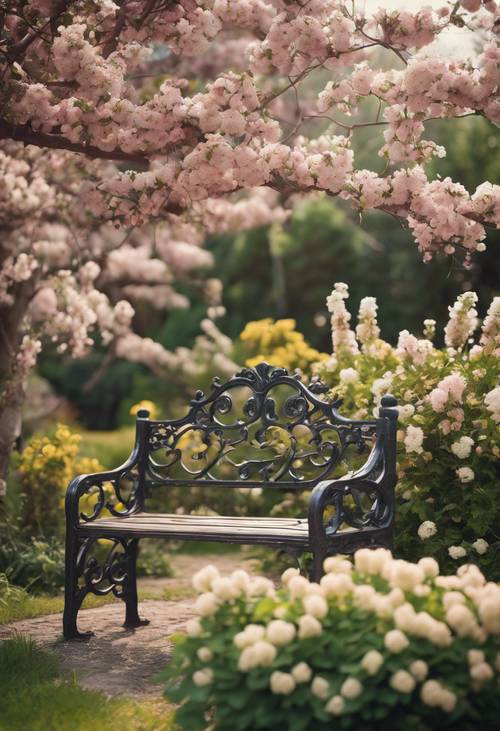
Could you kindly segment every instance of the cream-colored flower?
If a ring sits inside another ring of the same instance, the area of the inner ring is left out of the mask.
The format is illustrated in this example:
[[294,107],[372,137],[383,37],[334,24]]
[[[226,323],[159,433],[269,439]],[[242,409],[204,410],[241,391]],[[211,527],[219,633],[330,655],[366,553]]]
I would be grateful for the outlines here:
[[472,679],[480,682],[484,682],[493,678],[494,676],[494,672],[492,668],[488,663],[484,662],[474,663],[470,668],[470,675]]
[[472,542],[472,547],[477,553],[481,555],[485,554],[488,550],[489,546],[489,543],[485,540],[481,538],[478,538],[473,544]]
[[294,625],[281,619],[277,619],[270,622],[266,630],[267,639],[273,644],[277,646],[282,646],[290,643],[295,637],[296,633],[296,629]]
[[437,534],[437,525],[432,521],[428,520],[421,523],[417,531],[418,535],[421,540],[425,540]]
[[389,682],[392,688],[402,693],[410,693],[414,690],[415,686],[415,680],[413,676],[408,672],[402,669],[400,669],[394,673],[391,677]]
[[467,555],[466,549],[461,546],[450,546],[448,549],[448,553],[452,559],[457,560]]
[[322,630],[322,626],[320,622],[316,618],[311,615],[306,614],[299,618],[299,630],[298,634],[300,639],[305,639],[313,637],[321,634]]
[[189,636],[193,637],[197,637],[201,635],[202,631],[202,627],[200,621],[197,619],[189,619],[186,624],[186,631]]
[[220,574],[218,570],[215,566],[210,564],[206,566],[194,574],[192,578],[192,585],[197,592],[210,592],[212,581],[220,577]]
[[197,650],[197,655],[200,661],[205,662],[210,662],[213,658],[213,653],[211,649],[207,647],[202,647]]
[[384,640],[384,645],[389,651],[394,653],[398,653],[405,649],[409,645],[409,641],[404,633],[397,629],[388,631],[385,635]]
[[485,662],[485,655],[484,651],[476,649],[472,649],[467,652],[468,661],[471,666],[477,664]]
[[280,695],[288,695],[293,692],[296,686],[296,682],[291,674],[278,671],[274,671],[270,677],[270,686],[272,693]]
[[195,612],[199,614],[203,617],[207,617],[213,615],[217,610],[218,606],[218,602],[216,597],[213,593],[209,592],[199,596],[196,601],[194,607]]
[[412,662],[409,666],[409,670],[412,675],[417,681],[421,682],[427,677],[428,673],[428,666],[426,662],[422,660],[418,659]]
[[303,600],[303,605],[306,613],[311,615],[319,619],[325,617],[328,612],[328,605],[326,601],[322,596],[316,595],[306,596]]
[[255,624],[250,624],[245,627],[243,631],[235,635],[233,639],[234,644],[240,649],[241,649],[254,644],[259,640],[263,639],[265,632],[265,630],[263,626]]
[[311,686],[311,691],[314,696],[320,699],[324,700],[328,697],[329,691],[329,684],[327,680],[320,676],[316,676],[313,680]]
[[320,583],[327,597],[341,597],[352,591],[354,585],[350,574],[344,573],[327,573],[322,578]]
[[206,668],[196,671],[192,676],[194,684],[201,687],[211,684],[213,681],[213,670],[210,668]]
[[300,662],[292,668],[291,673],[296,683],[306,683],[310,681],[312,676],[312,670],[308,664],[304,662]]
[[273,663],[276,657],[277,653],[276,647],[270,643],[263,640],[259,640],[254,644],[244,648],[240,656],[238,664],[238,668],[244,672],[245,672],[255,667],[262,666],[264,667],[269,666]]
[[287,569],[284,572],[281,577],[282,584],[286,586],[287,585],[289,584],[290,580],[296,576],[300,576],[300,572],[298,568],[291,567]]
[[353,567],[351,561],[345,559],[338,556],[331,556],[324,560],[323,567],[326,574],[331,573],[341,573],[350,574]]
[[376,650],[369,650],[364,656],[361,661],[361,666],[368,674],[372,676],[376,674],[382,665],[384,661],[383,655]]
[[343,697],[347,699],[353,699],[359,696],[363,689],[363,685],[358,679],[353,677],[348,677],[343,683],[341,687],[340,692]]
[[345,704],[344,699],[339,695],[334,695],[328,702],[325,707],[325,710],[329,713],[333,715],[339,715],[343,712]]

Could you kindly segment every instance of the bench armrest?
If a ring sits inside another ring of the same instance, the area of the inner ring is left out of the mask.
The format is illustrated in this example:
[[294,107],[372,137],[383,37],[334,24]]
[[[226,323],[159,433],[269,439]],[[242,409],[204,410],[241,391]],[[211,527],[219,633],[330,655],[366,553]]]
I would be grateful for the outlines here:
[[146,436],[147,418],[139,415],[145,412],[139,412],[136,428],[135,445],[128,459],[117,468],[97,473],[79,475],[72,479],[67,488],[65,499],[65,508],[67,525],[76,528],[82,523],[92,522],[100,517],[105,510],[117,517],[126,517],[143,509],[145,497],[144,476],[144,470],[146,447]]
[[[394,490],[396,482],[396,431],[398,414],[394,397],[387,396],[382,399],[382,405],[377,423],[377,438],[365,464],[357,470],[340,478],[322,481],[313,489],[309,503],[309,533],[316,543],[326,545],[329,536],[337,532],[343,524],[358,529],[369,527],[390,529],[394,520]],[[373,500],[369,509],[361,504],[364,495],[373,496]],[[334,514],[325,521],[325,512],[329,508],[333,508]],[[345,503],[348,497],[352,498],[349,505]]]

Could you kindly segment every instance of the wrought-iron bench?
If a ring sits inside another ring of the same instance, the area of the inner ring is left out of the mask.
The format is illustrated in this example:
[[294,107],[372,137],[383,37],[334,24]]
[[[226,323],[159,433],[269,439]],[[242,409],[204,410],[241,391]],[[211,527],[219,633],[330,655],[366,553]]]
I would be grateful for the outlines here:
[[[396,398],[384,395],[378,417],[370,420],[350,420],[338,414],[339,401],[329,403],[320,397],[328,390],[319,380],[306,387],[297,375],[263,363],[254,368],[245,368],[223,385],[215,378],[209,396],[198,390],[185,417],[173,420],[151,420],[147,411],[138,411],[135,446],[129,458],[121,467],[105,472],[75,477],[69,485],[66,496],[66,561],[64,635],[67,639],[83,639],[89,636],[77,630],[77,613],[87,593],[104,594],[112,592],[126,603],[126,627],[135,627],[145,623],[138,615],[136,579],[136,558],[141,537],[270,545],[298,557],[304,552],[312,552],[311,576],[315,581],[321,577],[324,558],[333,553],[351,553],[360,547],[391,547],[394,517],[394,491],[396,480]],[[188,489],[192,486],[235,488],[261,487],[273,490],[312,490],[308,504],[308,516],[295,518],[218,516],[147,511],[162,488]],[[346,474],[348,457],[354,458],[354,468]]]

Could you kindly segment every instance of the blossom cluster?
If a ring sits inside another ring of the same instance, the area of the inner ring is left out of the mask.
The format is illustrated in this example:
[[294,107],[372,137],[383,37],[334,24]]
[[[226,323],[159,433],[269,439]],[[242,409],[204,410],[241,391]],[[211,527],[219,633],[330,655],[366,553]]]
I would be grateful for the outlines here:
[[[294,702],[294,712],[323,729],[336,716],[342,716],[345,728],[356,728],[364,714],[378,712],[393,728],[402,729],[409,710],[430,727],[451,712],[465,723],[476,702],[486,709],[481,699],[493,698],[500,669],[500,585],[487,581],[476,566],[464,565],[454,575],[441,575],[437,560],[426,556],[416,563],[395,559],[387,549],[360,549],[352,561],[337,555],[324,560],[325,574],[318,584],[307,580],[297,569],[288,569],[282,576],[283,588],[277,590],[267,578],[253,577],[240,570],[224,578],[213,565],[206,567],[193,576],[193,586],[200,594],[194,607],[198,617],[187,621],[187,638],[175,648],[167,695],[182,704],[178,719],[183,729],[191,728],[188,720],[209,707],[219,728],[227,729],[232,692],[244,698],[247,722],[241,728],[264,728],[256,715],[265,716],[269,703],[274,707],[276,723],[289,712],[288,695]],[[258,693],[259,703],[254,702],[253,693]]]

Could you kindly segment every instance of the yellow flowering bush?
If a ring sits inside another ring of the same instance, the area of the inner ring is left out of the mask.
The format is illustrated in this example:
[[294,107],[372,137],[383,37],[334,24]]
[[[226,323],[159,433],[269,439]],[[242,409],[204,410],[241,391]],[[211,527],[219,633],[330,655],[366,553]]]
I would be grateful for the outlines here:
[[70,480],[78,474],[102,471],[103,467],[97,459],[80,456],[81,435],[72,432],[66,425],[58,425],[52,436],[35,437],[22,452],[18,468],[21,478],[24,500],[23,530],[49,535],[62,529],[64,518],[64,494]]
[[487,581],[476,565],[461,566],[453,575],[441,575],[437,560],[427,556],[414,563],[393,558],[390,552],[382,548],[357,550],[353,561],[337,555],[326,559],[321,583],[310,582],[295,569],[289,569],[282,575],[282,587],[277,590],[269,579],[250,576],[240,569],[223,578],[215,566],[207,566],[193,576],[193,585],[199,595],[194,607],[197,617],[187,621],[186,634],[176,638],[173,657],[165,671],[168,698],[181,705],[175,717],[181,731],[199,731],[208,727],[218,731],[253,731],[258,728],[279,731],[317,731],[325,729],[384,731],[432,731],[439,728],[462,731],[480,728],[490,731],[498,728],[500,659],[500,585]]
[[292,319],[283,319],[275,321],[269,317],[258,321],[249,322],[240,335],[240,340],[243,345],[247,366],[252,367],[263,361],[267,362],[274,366],[284,367],[292,371],[297,368],[307,371],[314,362],[325,360],[329,356],[318,351],[309,345],[302,334],[296,330],[296,321]]

